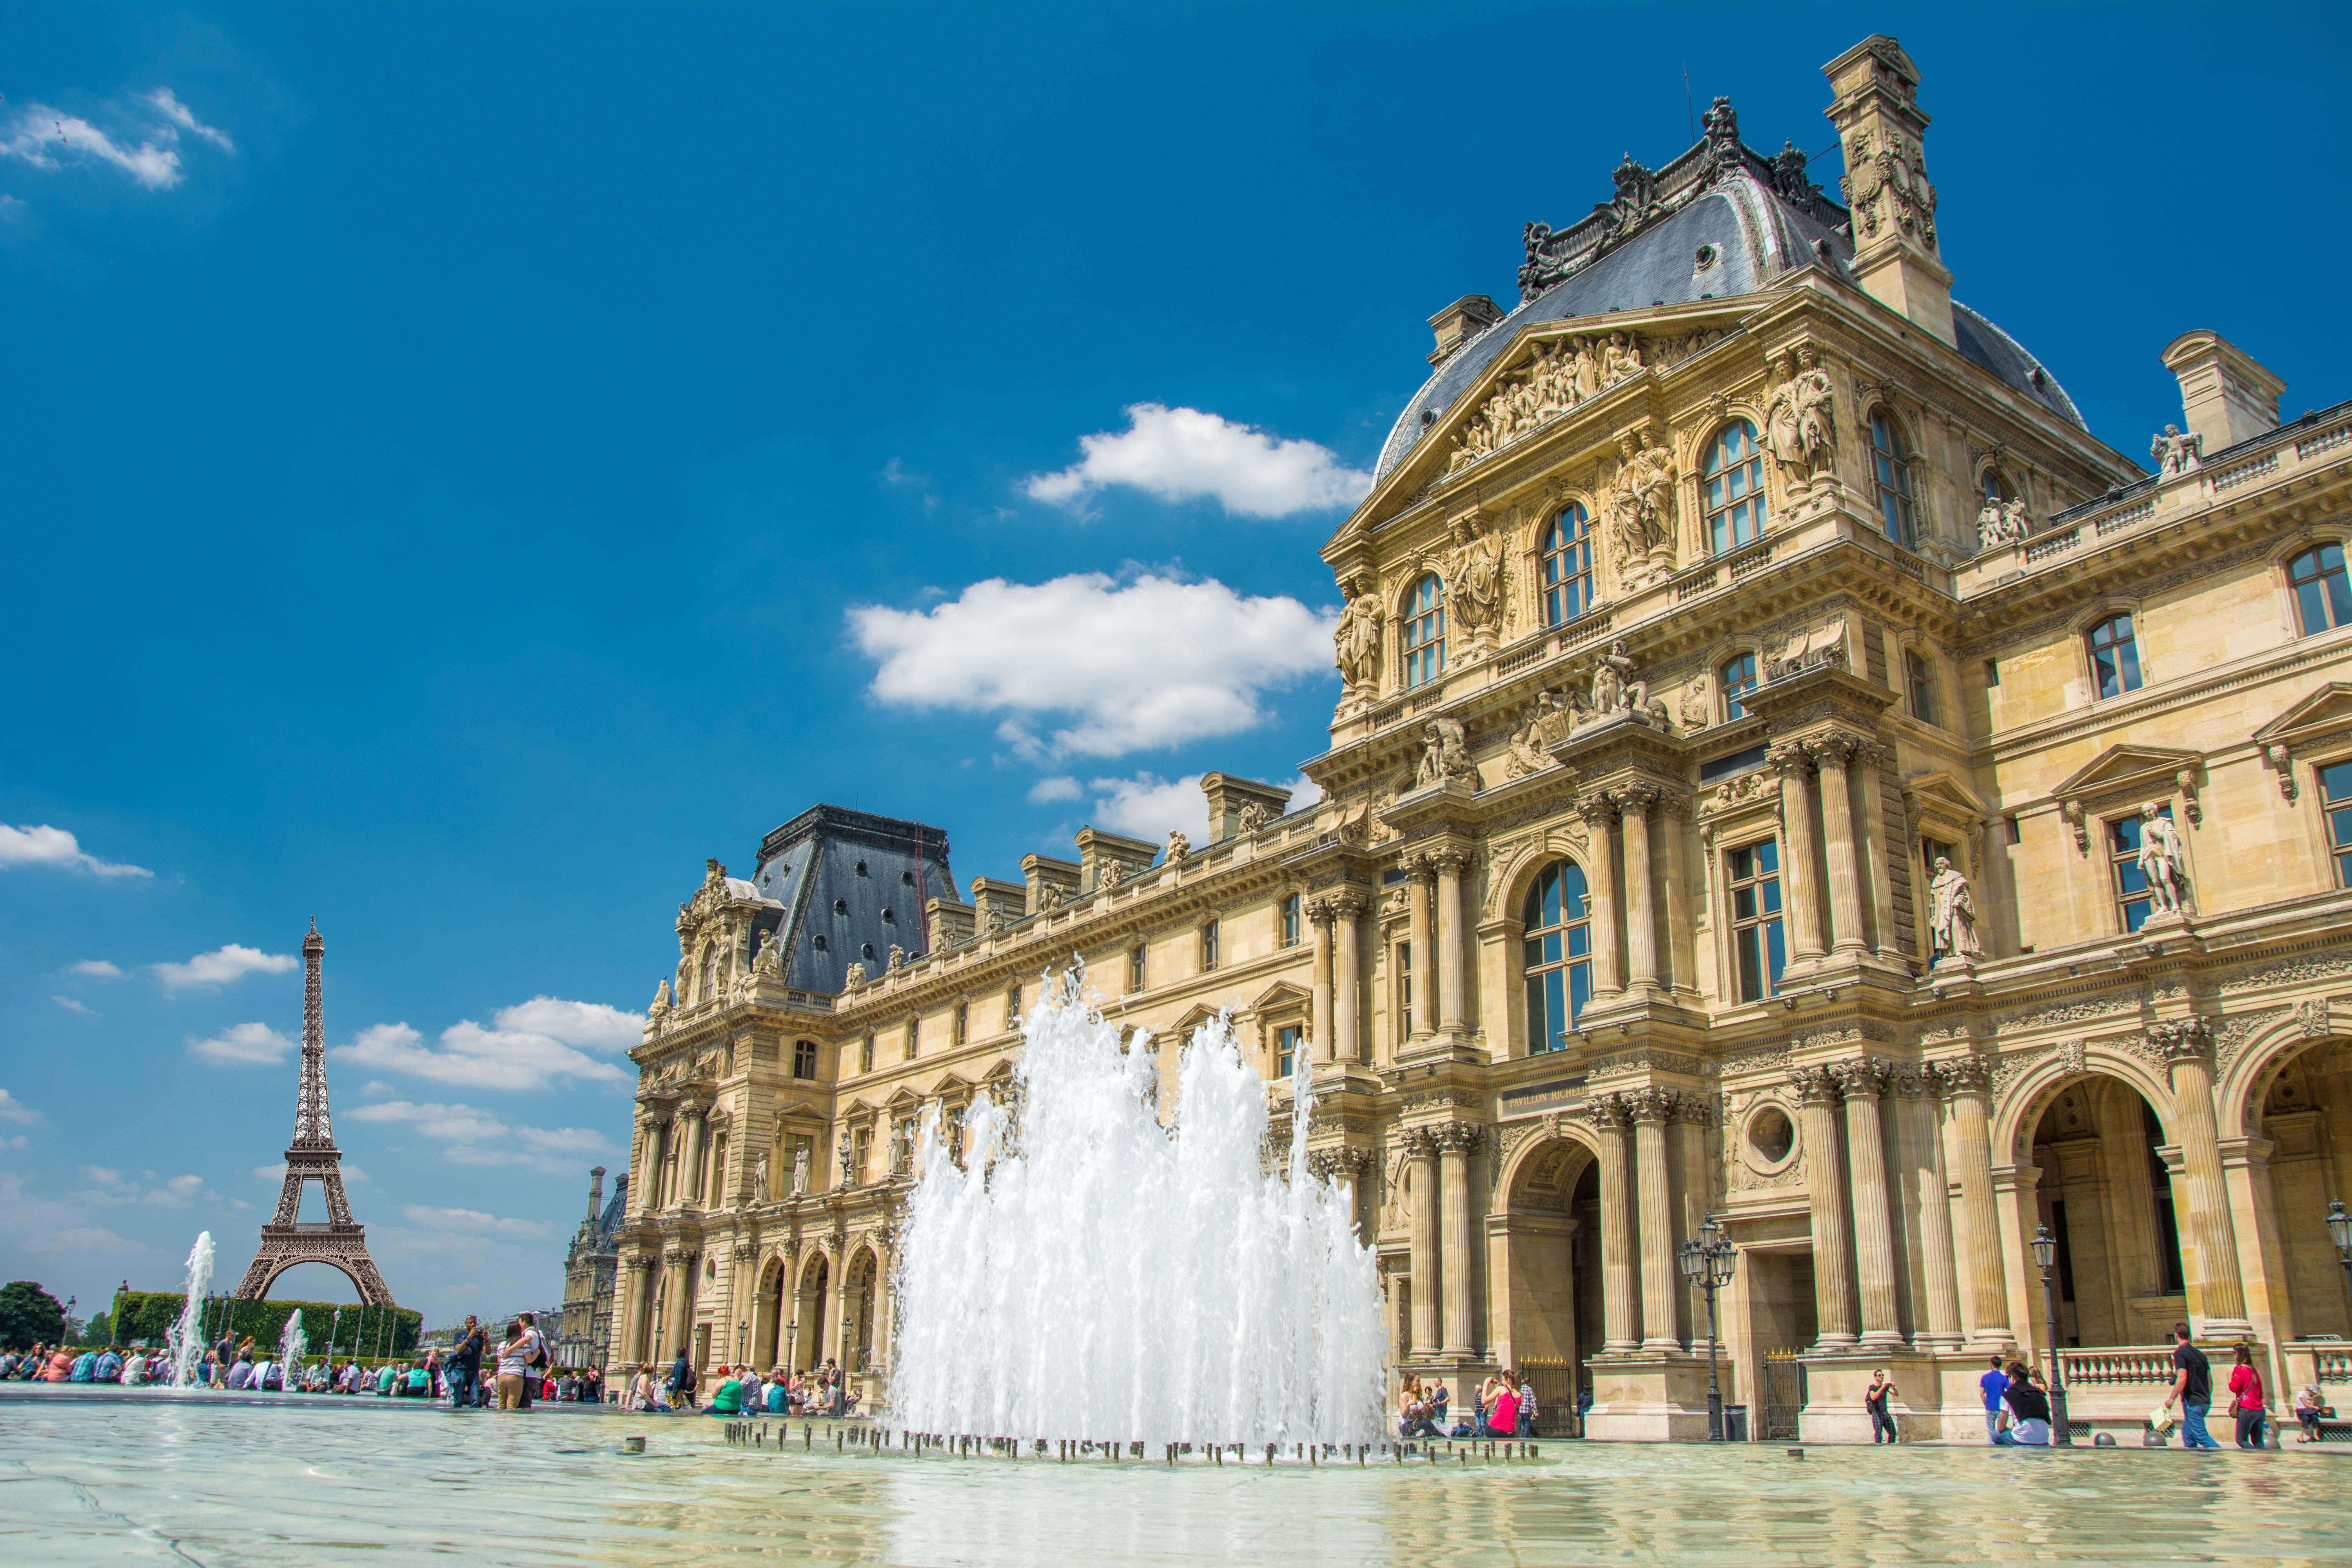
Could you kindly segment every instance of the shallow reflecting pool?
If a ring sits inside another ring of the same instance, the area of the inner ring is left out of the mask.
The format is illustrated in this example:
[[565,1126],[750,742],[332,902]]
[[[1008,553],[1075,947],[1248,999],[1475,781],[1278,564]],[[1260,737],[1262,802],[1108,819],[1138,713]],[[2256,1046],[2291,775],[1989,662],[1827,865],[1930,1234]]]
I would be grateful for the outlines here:
[[[1797,1460],[1777,1447],[1549,1445],[1538,1463],[1310,1468],[902,1457],[815,1448],[730,1447],[719,1421],[546,1407],[523,1416],[323,1396],[226,1402],[0,1386],[0,1557],[12,1563],[300,1564],[457,1560],[495,1564],[674,1563],[758,1555],[803,1562],[930,1565],[1322,1564],[1800,1563],[2352,1563],[2342,1512],[2352,1493],[2352,1448],[2254,1454],[2121,1449],[2034,1454],[1970,1448],[1810,1448]],[[649,1438],[642,1458],[619,1451],[631,1434]]]

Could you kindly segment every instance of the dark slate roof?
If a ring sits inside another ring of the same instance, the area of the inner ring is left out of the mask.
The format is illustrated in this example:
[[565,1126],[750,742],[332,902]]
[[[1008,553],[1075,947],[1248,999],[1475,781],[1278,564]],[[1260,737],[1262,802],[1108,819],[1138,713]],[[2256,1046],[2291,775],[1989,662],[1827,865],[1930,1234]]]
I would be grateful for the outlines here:
[[606,1250],[613,1247],[626,1211],[625,1197],[628,1178],[625,1173],[615,1179],[612,1194],[597,1221],[595,1245],[598,1250]]
[[861,961],[872,974],[882,973],[893,943],[917,957],[934,945],[926,941],[924,902],[930,898],[958,899],[944,831],[924,824],[822,805],[811,807],[765,837],[752,883],[757,897],[782,907],[761,925],[785,931],[784,980],[791,987],[825,994],[841,993],[848,963]]

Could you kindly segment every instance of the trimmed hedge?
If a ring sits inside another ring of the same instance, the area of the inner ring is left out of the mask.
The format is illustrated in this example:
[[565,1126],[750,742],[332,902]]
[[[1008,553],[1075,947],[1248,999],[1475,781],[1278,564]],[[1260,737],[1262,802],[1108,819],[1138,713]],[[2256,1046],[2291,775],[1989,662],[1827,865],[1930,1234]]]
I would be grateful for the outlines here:
[[[331,1331],[335,1351],[364,1357],[406,1357],[414,1352],[422,1328],[421,1313],[414,1310],[309,1301],[215,1299],[203,1303],[203,1335],[207,1345],[227,1333],[275,1348],[293,1311],[301,1310],[310,1355],[327,1354]],[[126,1343],[136,1339],[161,1345],[180,1315],[185,1298],[179,1292],[120,1292],[114,1302],[114,1342]]]

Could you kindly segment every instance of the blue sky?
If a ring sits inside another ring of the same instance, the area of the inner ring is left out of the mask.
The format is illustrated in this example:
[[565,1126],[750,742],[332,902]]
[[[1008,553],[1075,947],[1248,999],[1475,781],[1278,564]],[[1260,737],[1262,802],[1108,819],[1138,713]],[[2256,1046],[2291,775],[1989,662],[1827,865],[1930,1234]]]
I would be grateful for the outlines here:
[[2352,395],[2344,313],[2305,296],[2342,282],[2348,224],[2326,163],[2352,58],[2342,12],[2048,8],[1704,8],[1673,29],[1615,7],[16,6],[0,17],[0,518],[11,570],[0,657],[0,1272],[80,1296],[170,1283],[195,1230],[212,1228],[231,1278],[249,1256],[290,1124],[304,922],[327,936],[330,1066],[355,1203],[398,1294],[433,1317],[554,1300],[589,1163],[622,1163],[634,1018],[676,956],[668,924],[709,854],[744,868],[761,834],[817,799],[922,818],[949,830],[959,878],[1004,874],[1089,821],[1158,837],[1199,812],[1186,780],[1210,767],[1286,780],[1318,748],[1335,689],[1322,623],[1337,597],[1315,554],[1425,368],[1428,315],[1465,291],[1512,299],[1523,221],[1568,222],[1604,197],[1620,154],[1664,162],[1717,91],[1732,95],[1749,143],[1832,149],[1819,66],[1873,29],[1896,32],[1918,63],[1954,290],[2041,354],[2106,439],[2136,457],[2179,403],[2157,352],[2184,329],[2216,328],[2287,379],[2286,415]]

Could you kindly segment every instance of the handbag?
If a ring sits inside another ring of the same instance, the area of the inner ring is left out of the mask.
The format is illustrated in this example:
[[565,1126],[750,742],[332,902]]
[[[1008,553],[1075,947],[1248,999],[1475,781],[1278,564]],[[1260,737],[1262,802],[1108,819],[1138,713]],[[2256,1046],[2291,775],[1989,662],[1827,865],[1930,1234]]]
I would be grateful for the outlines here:
[[2150,1428],[2159,1435],[2169,1434],[2178,1425],[2178,1416],[2171,1408],[2161,1406],[2151,1412],[2147,1419]]

